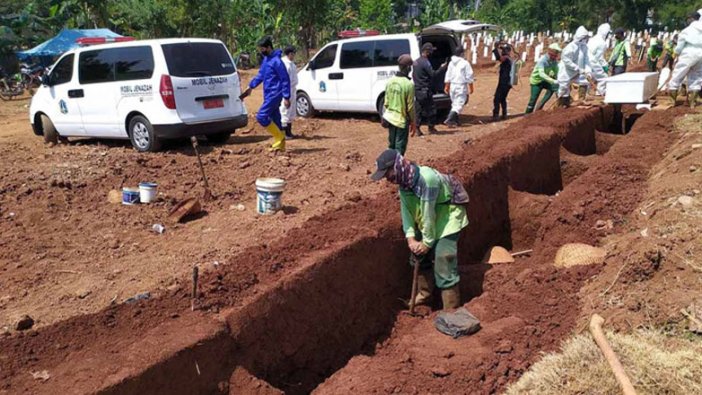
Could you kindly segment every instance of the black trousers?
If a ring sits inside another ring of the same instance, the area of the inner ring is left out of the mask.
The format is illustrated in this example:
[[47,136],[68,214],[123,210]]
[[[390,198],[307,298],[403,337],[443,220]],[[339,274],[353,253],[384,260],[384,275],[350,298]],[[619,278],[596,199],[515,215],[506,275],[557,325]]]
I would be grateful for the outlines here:
[[508,84],[504,84],[500,83],[497,87],[495,93],[493,103],[494,104],[493,111],[493,116],[498,116],[500,111],[500,106],[502,109],[502,115],[507,117],[507,97],[512,87]]
[[435,125],[436,109],[433,99],[433,95],[430,90],[420,89],[415,92],[415,103],[417,123],[418,126],[425,124],[432,128]]

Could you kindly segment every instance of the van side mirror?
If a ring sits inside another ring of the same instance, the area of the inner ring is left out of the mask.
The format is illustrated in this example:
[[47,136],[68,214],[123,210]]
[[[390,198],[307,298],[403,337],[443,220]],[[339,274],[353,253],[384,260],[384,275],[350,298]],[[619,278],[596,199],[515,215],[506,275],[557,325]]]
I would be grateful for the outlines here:
[[311,70],[316,70],[317,68],[317,64],[315,59],[314,59],[310,61],[308,67]]
[[43,74],[41,78],[41,84],[44,86],[50,87],[51,85],[51,79],[50,74]]

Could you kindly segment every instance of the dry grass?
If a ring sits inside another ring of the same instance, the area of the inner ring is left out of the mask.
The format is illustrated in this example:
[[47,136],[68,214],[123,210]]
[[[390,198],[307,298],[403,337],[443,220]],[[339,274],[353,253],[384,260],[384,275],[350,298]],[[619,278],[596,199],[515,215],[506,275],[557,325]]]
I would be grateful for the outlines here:
[[[631,335],[607,333],[607,338],[620,359],[639,394],[702,394],[702,340],[698,338],[692,340],[670,337],[654,331],[641,331]],[[506,391],[506,395],[527,394],[551,394],[555,395],[580,394],[617,394],[621,392],[615,378],[597,346],[589,334],[575,336],[564,343],[559,353],[546,355]]]

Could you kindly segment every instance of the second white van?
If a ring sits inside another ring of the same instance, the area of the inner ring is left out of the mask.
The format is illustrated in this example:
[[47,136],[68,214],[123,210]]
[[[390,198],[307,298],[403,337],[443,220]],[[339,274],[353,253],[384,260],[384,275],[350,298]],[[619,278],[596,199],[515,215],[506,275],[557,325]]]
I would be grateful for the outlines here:
[[[494,31],[498,28],[494,25],[482,24],[473,20],[456,20],[442,23],[428,27],[418,34],[402,34],[369,36],[333,41],[324,46],[298,73],[297,102],[297,114],[302,117],[312,117],[316,111],[360,112],[365,113],[382,112],[386,82],[398,71],[397,60],[401,54],[410,54],[414,60],[420,56],[420,49],[423,44],[429,42],[437,48],[429,59],[435,70],[450,58],[457,46],[462,44],[467,34],[483,31]],[[433,82],[434,100],[439,111],[450,109],[450,97],[443,92],[445,73],[439,73]]]

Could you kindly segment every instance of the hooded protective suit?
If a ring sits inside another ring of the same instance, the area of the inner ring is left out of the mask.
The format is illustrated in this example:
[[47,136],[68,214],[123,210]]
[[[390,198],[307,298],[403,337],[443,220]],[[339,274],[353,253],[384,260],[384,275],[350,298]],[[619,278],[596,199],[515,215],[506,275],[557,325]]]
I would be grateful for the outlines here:
[[559,87],[558,94],[558,98],[565,98],[570,96],[570,86],[571,82],[576,81],[583,75],[587,74],[586,67],[589,63],[589,58],[587,42],[589,35],[586,27],[580,26],[576,31],[572,42],[569,43],[561,53],[561,61],[559,65],[558,80]]
[[[597,91],[598,95],[605,95],[605,82],[602,80],[608,77],[607,73],[608,63],[604,56],[607,49],[606,37],[611,31],[611,27],[607,22],[598,27],[597,34],[589,40],[588,45],[589,58],[590,62],[589,67],[592,77],[597,83]],[[581,80],[581,85],[587,85],[586,81]]]
[[287,58],[287,56],[283,56],[282,61],[289,77],[290,85],[290,107],[286,108],[284,104],[281,103],[280,109],[281,117],[281,123],[284,128],[294,120],[296,115],[296,91],[298,83],[297,70],[295,63]]
[[669,88],[672,92],[677,90],[686,76],[688,77],[688,90],[692,92],[699,92],[702,87],[702,21],[696,21],[681,32],[678,38],[678,44],[675,50],[678,60],[672,74],[669,84]]
[[468,98],[468,90],[467,85],[474,83],[473,70],[469,62],[461,56],[452,56],[451,60],[448,66],[444,82],[450,84],[451,111],[459,115]]

